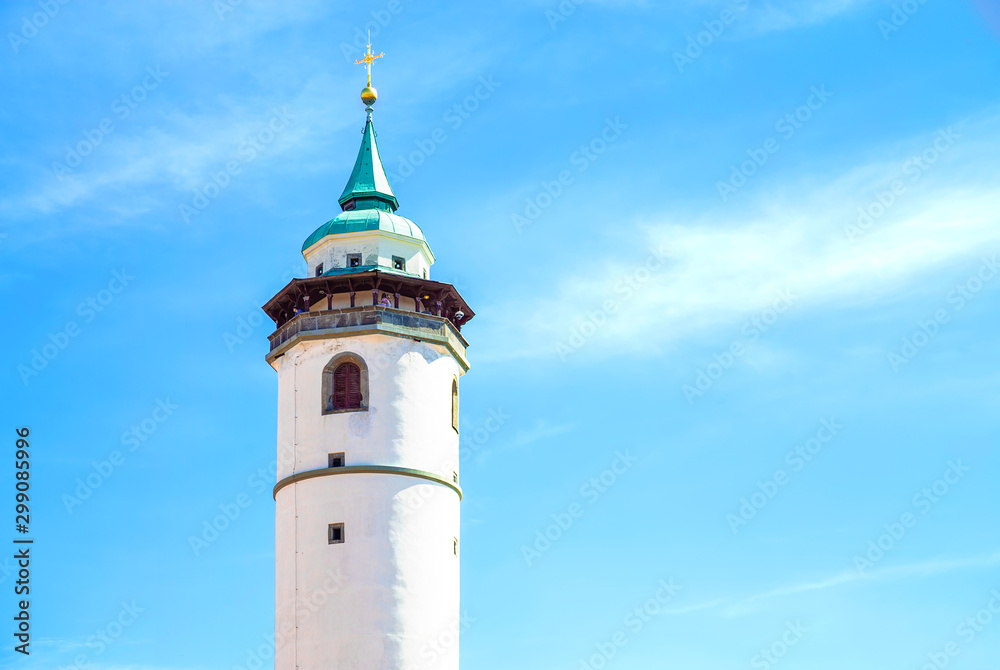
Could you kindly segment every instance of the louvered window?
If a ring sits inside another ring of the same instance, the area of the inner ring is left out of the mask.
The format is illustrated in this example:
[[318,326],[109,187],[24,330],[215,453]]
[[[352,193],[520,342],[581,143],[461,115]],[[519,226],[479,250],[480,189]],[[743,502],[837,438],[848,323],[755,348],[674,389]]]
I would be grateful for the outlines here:
[[326,365],[323,370],[321,390],[322,396],[322,411],[323,415],[341,412],[367,411],[369,391],[368,368],[363,358],[351,352],[343,352],[333,357]]
[[362,407],[361,379],[361,372],[359,367],[353,363],[347,362],[337,367],[334,373],[333,409],[337,410],[342,409],[356,409]]

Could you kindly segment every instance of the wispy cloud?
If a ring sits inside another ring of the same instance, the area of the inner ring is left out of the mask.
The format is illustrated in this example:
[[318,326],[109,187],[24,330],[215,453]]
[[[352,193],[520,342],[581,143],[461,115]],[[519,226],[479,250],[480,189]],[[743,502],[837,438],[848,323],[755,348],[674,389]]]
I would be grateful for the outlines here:
[[[16,191],[9,190],[0,201],[0,212],[10,221],[86,206],[126,219],[188,200],[230,161],[245,161],[251,152],[240,148],[266,128],[276,109],[287,109],[296,119],[254,156],[251,171],[272,175],[284,165],[288,171],[329,169],[331,160],[352,164],[356,145],[347,150],[325,151],[347,128],[361,128],[365,120],[357,94],[363,84],[363,73],[341,52],[372,17],[367,11],[331,9],[328,3],[309,1],[292,8],[265,7],[249,3],[215,3],[228,8],[220,17],[211,5],[159,12],[155,7],[110,4],[100,18],[123,34],[148,36],[141,48],[170,74],[140,107],[146,121],[140,125],[133,117],[121,122],[111,111],[107,113],[115,128],[69,173],[52,169],[56,161],[67,166],[65,146],[75,146],[102,119],[88,118],[80,120],[80,132],[61,139],[45,138],[57,147],[43,163],[34,156],[10,158],[28,176]],[[428,101],[446,110],[452,96],[469,95],[463,87],[478,85],[478,77],[487,73],[498,54],[493,50],[471,48],[476,36],[465,35],[444,45],[433,43],[408,50],[393,71],[400,84],[394,89],[395,97],[412,106]],[[274,31],[323,21],[337,24],[340,43],[327,44],[315,54],[283,54],[266,49],[256,52],[251,45]],[[208,52],[226,67],[217,93],[194,104],[185,94],[204,66],[199,56]],[[471,53],[466,59],[450,58],[451,51]],[[70,39],[65,48],[81,48]],[[226,52],[225,45],[243,47]],[[110,217],[93,216],[91,220],[102,221]],[[406,76],[419,69],[421,77]],[[240,176],[234,182],[242,183],[249,178]]]
[[875,0],[813,0],[806,2],[775,2],[755,3],[750,12],[748,23],[754,32],[761,34],[821,24],[837,17],[856,11],[873,4]]
[[676,615],[689,613],[691,612],[714,608],[724,604],[725,600],[720,599],[713,600],[677,608],[672,608],[661,610],[665,614],[669,614]]
[[[716,331],[735,332],[743,320],[769,307],[783,291],[792,295],[796,312],[821,306],[834,308],[865,305],[875,299],[909,289],[945,268],[954,273],[955,264],[1000,251],[1000,194],[994,186],[1000,171],[994,157],[1000,146],[1000,117],[954,129],[961,137],[933,164],[915,174],[907,160],[935,146],[938,130],[913,139],[903,146],[883,149],[884,160],[864,163],[830,176],[787,176],[780,180],[781,188],[765,192],[754,201],[744,192],[740,210],[719,209],[694,222],[680,222],[676,214],[664,213],[656,223],[634,223],[641,245],[634,247],[627,261],[609,261],[601,251],[577,264],[585,269],[567,276],[550,291],[527,300],[523,297],[482,310],[481,318],[490,322],[487,331],[499,340],[485,348],[507,358],[558,357],[557,344],[570,342],[574,332],[583,332],[587,341],[574,352],[576,359],[612,354],[646,353]],[[877,197],[899,179],[906,189],[888,207],[880,204]],[[660,269],[639,275],[636,269],[657,253],[667,260]],[[606,299],[616,299],[615,313],[594,316]],[[877,214],[859,230],[859,207]]]
[[[740,17],[738,31],[742,37],[757,37],[780,31],[784,31],[822,24],[833,19],[846,16],[876,4],[875,0],[687,0],[678,7],[683,11],[694,10],[701,14],[718,14],[726,9],[738,11]],[[638,6],[647,6],[646,2],[634,2]],[[626,4],[615,2],[607,2],[603,4]]]
[[1000,550],[992,553],[973,557],[953,559],[932,559],[916,563],[905,564],[872,571],[864,575],[855,570],[847,570],[822,579],[800,582],[775,588],[737,600],[716,599],[665,612],[671,614],[679,614],[708,609],[715,609],[723,616],[730,617],[746,615],[757,611],[763,603],[772,600],[815,591],[820,591],[858,582],[874,582],[944,574],[962,570],[989,568],[1000,563]]
[[[328,113],[330,118],[343,118],[347,116],[332,109],[317,110],[319,101],[311,96],[304,95],[283,104],[277,101],[261,100],[222,111],[213,115],[193,116],[174,111],[163,117],[164,127],[146,128],[134,134],[112,135],[106,138],[97,155],[87,161],[77,170],[59,179],[53,171],[41,176],[35,188],[2,201],[0,207],[14,217],[26,211],[48,214],[93,201],[105,195],[115,194],[114,203],[140,213],[151,204],[151,193],[136,190],[141,186],[161,185],[176,192],[175,197],[185,198],[192,189],[205,186],[213,172],[223,171],[230,160],[248,164],[247,157],[261,164],[267,163],[291,147],[304,142],[316,118]],[[258,137],[275,115],[275,109],[284,109],[295,118],[285,130],[279,133],[267,144],[258,143],[259,149],[251,149],[247,138]]]
[[565,434],[571,432],[574,427],[572,424],[553,424],[543,420],[539,420],[531,428],[525,429],[520,429],[515,433],[514,437],[506,446],[512,449],[522,448],[543,439]]
[[476,462],[481,465],[494,456],[522,449],[536,443],[570,433],[574,430],[575,425],[570,423],[554,423],[544,420],[538,420],[528,428],[519,428],[511,438],[501,443],[494,448],[486,449],[476,454]]

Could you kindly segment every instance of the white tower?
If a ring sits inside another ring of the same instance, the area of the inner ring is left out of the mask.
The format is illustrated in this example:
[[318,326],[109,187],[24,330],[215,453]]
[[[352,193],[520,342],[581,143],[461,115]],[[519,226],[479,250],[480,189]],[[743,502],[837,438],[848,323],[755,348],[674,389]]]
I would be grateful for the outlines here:
[[469,369],[461,326],[474,315],[453,286],[428,279],[434,257],[418,226],[394,212],[398,206],[379,158],[371,116],[376,94],[370,82],[371,50],[366,55],[370,83],[361,94],[368,114],[356,165],[339,201],[344,212],[318,228],[302,246],[310,277],[291,281],[263,308],[276,323],[267,360],[278,374],[278,481],[273,492],[276,503],[276,670],[458,670],[460,489],[458,469],[458,379]]

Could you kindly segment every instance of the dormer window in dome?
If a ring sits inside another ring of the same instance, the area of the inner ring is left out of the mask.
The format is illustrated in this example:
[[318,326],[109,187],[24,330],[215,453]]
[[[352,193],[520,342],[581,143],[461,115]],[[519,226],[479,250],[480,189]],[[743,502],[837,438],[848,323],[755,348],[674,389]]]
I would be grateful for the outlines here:
[[343,211],[354,211],[356,208],[356,201],[353,199],[344,203],[343,208],[342,206]]

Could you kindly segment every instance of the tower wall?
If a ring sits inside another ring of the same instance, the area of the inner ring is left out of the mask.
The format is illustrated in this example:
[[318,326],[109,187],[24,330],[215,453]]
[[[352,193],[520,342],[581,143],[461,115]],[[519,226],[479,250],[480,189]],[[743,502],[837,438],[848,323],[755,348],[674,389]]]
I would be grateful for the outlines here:
[[[465,371],[445,346],[390,335],[374,334],[300,341],[272,363],[278,374],[278,406],[279,482],[290,475],[327,468],[329,453],[345,453],[345,472],[305,479],[286,485],[276,492],[276,670],[324,670],[338,668],[382,670],[458,670],[457,624],[459,617],[459,493],[444,483],[400,474],[348,472],[352,466],[389,466],[422,471],[453,482],[458,470],[458,434],[451,424],[452,381]],[[323,414],[323,371],[332,358],[343,353],[351,353],[366,362],[368,378],[367,410]],[[344,523],[344,543],[330,544],[327,532],[330,523]]]

